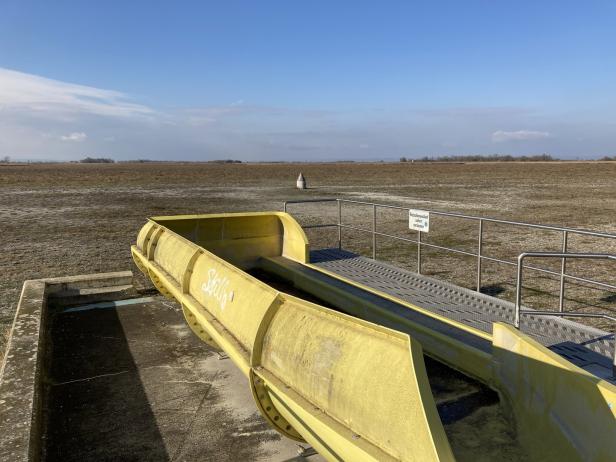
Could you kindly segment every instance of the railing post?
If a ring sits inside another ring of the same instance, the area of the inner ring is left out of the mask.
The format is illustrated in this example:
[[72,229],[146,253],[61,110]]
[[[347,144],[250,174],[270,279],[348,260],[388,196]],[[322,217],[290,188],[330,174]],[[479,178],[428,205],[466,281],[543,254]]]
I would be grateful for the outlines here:
[[417,244],[417,273],[421,275],[421,231],[418,231]]
[[[559,311],[562,312],[564,311],[564,302],[565,286],[566,258],[562,258],[561,263],[560,287],[559,298]],[[563,231],[562,248],[562,253],[567,253],[568,237],[568,231]]]
[[283,210],[286,214],[287,210],[287,201],[284,201],[283,204]]
[[478,250],[477,261],[477,292],[481,293],[482,275],[482,247],[483,225],[483,221],[481,218],[479,221]]
[[377,246],[376,225],[377,216],[376,211],[376,204],[373,204],[373,213],[372,234],[372,256],[373,260],[376,260],[376,255],[377,251],[376,246]]
[[338,249],[341,250],[342,248],[341,242],[342,238],[342,213],[341,206],[342,208],[342,203],[338,198],[337,202],[338,208]]
[[514,320],[514,326],[518,329],[520,329],[520,312],[521,308],[522,286],[522,280],[523,260],[525,255],[523,253],[518,256],[517,276],[516,291],[516,298]]

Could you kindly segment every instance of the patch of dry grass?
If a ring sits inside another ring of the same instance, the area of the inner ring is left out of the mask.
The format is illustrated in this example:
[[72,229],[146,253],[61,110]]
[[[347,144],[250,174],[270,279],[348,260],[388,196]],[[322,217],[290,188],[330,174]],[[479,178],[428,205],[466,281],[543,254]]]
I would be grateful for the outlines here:
[[0,366],[3,363],[6,350],[6,346],[8,342],[10,334],[10,328],[6,327],[8,328],[3,328],[1,332],[0,333]]
[[[330,164],[147,164],[44,164],[0,167],[0,271],[0,330],[11,323],[22,283],[25,279],[127,269],[131,266],[130,247],[146,218],[154,215],[265,210],[281,210],[283,200],[304,198],[333,197],[370,200],[420,208],[426,208],[616,232],[616,163],[564,163],[372,164],[352,163]],[[511,258],[520,250],[558,250],[558,237],[531,236],[515,231],[486,226],[484,252],[490,255]],[[423,261],[426,273],[471,287],[475,279],[472,260],[429,252]],[[473,249],[475,229],[446,221],[435,222],[428,241]],[[400,247],[379,238],[379,258],[414,267],[416,250],[411,246]],[[510,269],[502,270],[486,263],[484,283],[507,297],[512,293],[512,276]],[[307,208],[290,207],[289,211],[305,221],[336,221],[336,206],[316,205]],[[345,222],[371,228],[371,208],[349,207],[344,212]],[[408,234],[405,217],[385,216],[379,218],[385,232]],[[541,291],[554,293],[557,288],[554,281],[535,278],[539,292],[528,292],[524,299],[531,305],[542,301]],[[345,246],[370,254],[370,237],[344,232]],[[614,305],[614,295],[593,291],[593,303],[608,309]],[[596,250],[599,243],[572,238],[571,250]],[[316,246],[334,243],[333,232],[326,236],[310,234]],[[304,173],[310,189],[302,192],[294,188],[299,171]],[[588,300],[586,289],[573,288],[568,293],[571,299]]]

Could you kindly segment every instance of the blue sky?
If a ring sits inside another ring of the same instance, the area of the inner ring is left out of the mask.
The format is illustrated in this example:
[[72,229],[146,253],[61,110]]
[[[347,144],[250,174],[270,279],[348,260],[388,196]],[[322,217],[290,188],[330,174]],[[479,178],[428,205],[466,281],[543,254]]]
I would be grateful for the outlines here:
[[612,2],[527,1],[407,2],[254,2],[156,1],[104,2],[3,0],[0,4],[0,155],[20,159],[78,159],[86,155],[131,159],[136,158],[198,160],[229,158],[248,160],[280,160],[393,159],[404,156],[507,153],[516,155],[546,153],[563,158],[589,158],[616,154],[616,4]]

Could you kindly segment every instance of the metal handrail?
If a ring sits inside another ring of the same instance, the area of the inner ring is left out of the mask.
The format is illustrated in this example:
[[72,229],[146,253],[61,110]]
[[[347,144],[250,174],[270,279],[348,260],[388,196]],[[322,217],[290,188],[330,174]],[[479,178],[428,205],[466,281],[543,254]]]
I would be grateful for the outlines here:
[[559,316],[586,317],[594,317],[610,319],[616,323],[616,317],[601,314],[583,313],[579,313],[563,311],[557,312],[550,311],[522,310],[521,306],[522,290],[523,262],[525,258],[558,258],[565,259],[569,258],[580,259],[601,259],[616,260],[616,255],[591,253],[573,253],[551,252],[523,252],[518,257],[517,271],[516,296],[514,326],[519,329],[520,327],[520,314],[526,314]]
[[[522,284],[523,262],[525,258],[561,258],[565,260],[568,258],[581,259],[601,259],[616,260],[616,255],[606,254],[580,253],[544,252],[524,252],[518,256],[515,309],[514,326],[520,330],[520,318],[522,314],[541,316],[575,317],[582,318],[600,318],[610,320],[616,324],[616,317],[604,314],[596,313],[581,313],[565,311],[556,312],[552,311],[522,310],[521,306],[522,292]],[[612,374],[616,379],[616,343],[615,341],[614,352],[612,362]]]
[[[569,234],[583,235],[604,238],[616,239],[616,234],[592,231],[588,230],[507,220],[426,209],[422,209],[435,215],[477,221],[478,227],[477,252],[468,251],[430,243],[422,241],[422,231],[417,231],[417,239],[407,238],[377,231],[377,208],[383,208],[410,211],[409,207],[375,203],[348,199],[326,198],[319,199],[291,200],[284,202],[284,211],[286,212],[289,204],[316,203],[336,202],[338,211],[338,223],[333,223],[303,226],[307,229],[334,227],[338,227],[338,248],[342,248],[342,229],[348,229],[370,234],[372,235],[372,258],[376,260],[377,250],[377,235],[417,245],[417,272],[421,275],[422,265],[422,247],[430,248],[447,251],[476,258],[476,291],[481,292],[482,278],[482,264],[483,260],[511,266],[515,266],[516,262],[488,256],[483,254],[483,242],[484,226],[485,222],[560,232],[562,233],[562,253],[567,253]],[[565,290],[565,282],[570,280],[593,285],[607,289],[616,290],[616,285],[572,275],[566,273],[566,258],[562,258],[560,272],[545,268],[528,265],[524,267],[530,270],[552,275],[560,278],[559,303],[559,311],[564,312]],[[372,210],[372,230],[342,223],[342,203],[370,206]]]
[[[588,230],[539,224],[526,222],[522,222],[485,217],[448,212],[439,211],[435,210],[422,208],[422,210],[429,212],[435,215],[447,216],[452,217],[473,220],[481,220],[485,222],[489,222],[549,230],[560,231],[566,231],[578,234],[590,235],[597,237],[616,238],[616,234],[607,233]],[[365,205],[375,206],[381,208],[386,208],[403,210],[408,211],[409,207],[396,206],[387,204],[382,204],[346,199],[324,199],[319,201],[327,202],[336,201]],[[300,203],[304,201],[286,201],[286,203]]]

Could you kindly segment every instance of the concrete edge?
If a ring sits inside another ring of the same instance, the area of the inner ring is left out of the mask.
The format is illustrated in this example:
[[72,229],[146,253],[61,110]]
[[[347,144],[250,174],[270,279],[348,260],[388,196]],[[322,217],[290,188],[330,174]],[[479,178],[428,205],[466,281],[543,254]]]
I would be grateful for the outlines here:
[[133,273],[130,271],[115,272],[92,274],[51,278],[41,279],[47,284],[47,294],[51,296],[58,296],[62,297],[71,295],[85,289],[120,286],[128,285],[132,285]]
[[25,281],[22,290],[9,336],[5,357],[0,367],[0,460],[27,462],[40,460],[41,451],[41,436],[42,382],[44,358],[44,337],[48,312],[48,298],[55,298],[58,305],[62,297],[68,297],[64,302],[70,304],[72,300],[81,300],[83,289],[97,288],[96,299],[110,301],[126,298],[127,286],[132,287],[132,271],[49,278]]

